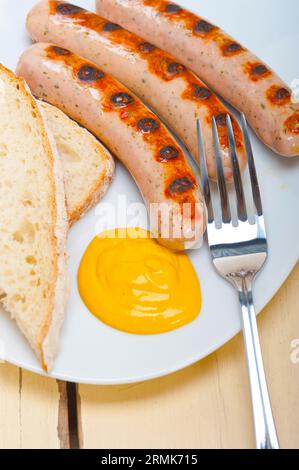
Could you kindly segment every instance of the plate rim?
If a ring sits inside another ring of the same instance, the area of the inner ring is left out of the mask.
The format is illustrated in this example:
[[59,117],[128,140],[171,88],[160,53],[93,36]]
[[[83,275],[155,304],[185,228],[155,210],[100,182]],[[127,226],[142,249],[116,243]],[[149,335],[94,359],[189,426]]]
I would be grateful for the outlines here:
[[[55,368],[48,374],[42,371],[37,361],[33,361],[33,359],[17,360],[6,359],[4,352],[3,357],[4,362],[11,364],[42,376],[61,380],[69,382],[79,383],[93,385],[116,385],[136,383],[150,380],[171,374],[186,368],[200,361],[219,349],[232,339],[241,331],[241,327],[234,324],[227,333],[222,334],[219,338],[207,346],[197,353],[191,353],[182,359],[175,359],[167,366],[158,370],[145,373],[132,374],[132,376],[126,377],[102,379],[97,378],[95,373],[92,378],[88,377],[83,378],[75,374],[63,372],[59,373],[55,373]],[[264,299],[262,303],[257,310],[257,315],[259,315],[271,301],[284,284],[298,262],[299,256],[299,241],[289,253],[279,273],[279,281],[274,283],[273,288]],[[76,0],[76,3],[85,2],[85,0]],[[208,309],[207,314],[210,314]],[[13,357],[15,354],[11,354]]]
[[[201,352],[201,353],[181,362],[179,365],[178,363],[173,367],[169,367],[158,372],[141,375],[133,378],[111,379],[101,380],[93,379],[84,379],[77,377],[69,377],[63,374],[55,374],[55,372],[47,374],[37,366],[24,365],[19,361],[13,361],[4,359],[4,363],[6,362],[41,376],[78,384],[91,385],[124,385],[145,382],[167,376],[185,369],[199,362],[218,350],[234,338],[241,332],[242,328],[236,328],[233,334],[230,333],[225,339],[221,339],[218,344]],[[282,288],[299,261],[299,245],[298,247],[297,260],[291,262],[285,270],[283,277],[282,275],[283,280],[276,290],[266,300],[263,305],[256,313],[257,317],[261,314],[278,292]]]

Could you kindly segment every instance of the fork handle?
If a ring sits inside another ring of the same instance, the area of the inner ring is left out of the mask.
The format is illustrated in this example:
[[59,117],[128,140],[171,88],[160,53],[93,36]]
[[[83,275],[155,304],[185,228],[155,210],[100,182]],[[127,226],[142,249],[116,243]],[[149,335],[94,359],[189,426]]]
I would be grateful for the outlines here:
[[264,369],[260,344],[251,286],[249,290],[245,278],[241,289],[239,289],[239,297],[242,313],[242,326],[246,352],[253,412],[255,430],[256,444],[257,449],[279,449],[279,445],[273,416],[271,406]]

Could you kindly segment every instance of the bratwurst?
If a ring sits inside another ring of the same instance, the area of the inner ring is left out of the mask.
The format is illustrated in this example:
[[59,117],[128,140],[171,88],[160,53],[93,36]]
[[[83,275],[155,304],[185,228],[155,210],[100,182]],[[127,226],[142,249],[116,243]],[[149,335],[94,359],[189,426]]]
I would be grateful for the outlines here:
[[183,152],[173,137],[159,119],[130,91],[112,77],[105,73],[94,64],[74,54],[68,50],[51,44],[39,43],[24,51],[17,68],[17,73],[25,79],[35,96],[56,106],[93,133],[120,159],[129,170],[140,188],[151,217],[151,229],[160,242],[176,250],[180,250],[191,247],[202,237],[205,227],[205,214],[200,191],[193,172],[187,162]]
[[145,39],[169,52],[174,53],[180,62],[191,69],[206,83],[224,98],[238,109],[246,114],[248,120],[262,141],[277,153],[288,157],[299,155],[299,105],[292,103],[291,91],[285,83],[276,75],[274,71],[244,47],[211,22],[188,11],[175,3],[163,0],[97,0],[97,12],[102,15],[137,34],[141,34]]
[[[184,143],[194,157],[198,159],[198,151],[196,129],[196,119],[201,120],[205,140],[207,164],[209,175],[213,180],[216,176],[216,172],[212,134],[212,116],[216,117],[223,155],[224,174],[229,182],[232,178],[231,162],[229,154],[226,124],[226,116],[229,112],[213,92],[190,71],[173,57],[149,43],[140,37],[101,17],[72,4],[59,1],[45,0],[34,6],[27,18],[27,28],[34,41],[48,41],[71,50],[81,56],[85,57],[100,66],[102,70],[113,75],[155,110]],[[242,172],[246,164],[243,139],[237,122],[233,119],[236,142],[238,149],[239,165]]]

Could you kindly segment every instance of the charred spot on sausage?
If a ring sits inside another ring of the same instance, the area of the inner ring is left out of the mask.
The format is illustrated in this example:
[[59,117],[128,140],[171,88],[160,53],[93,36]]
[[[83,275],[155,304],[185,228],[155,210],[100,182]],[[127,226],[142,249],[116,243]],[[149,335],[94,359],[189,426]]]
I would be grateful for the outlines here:
[[259,65],[255,65],[252,69],[252,74],[258,76],[266,74],[269,71],[267,67],[263,64],[257,64]]
[[182,7],[179,6],[179,5],[172,3],[168,3],[166,6],[165,11],[168,13],[177,13],[181,11],[182,11]]
[[70,55],[71,53],[70,51],[64,48],[57,46],[52,46],[52,51],[57,55],[63,56]]
[[120,92],[111,96],[111,101],[113,105],[119,108],[123,108],[127,106],[131,103],[134,102],[134,98],[132,96],[125,92]]
[[108,22],[104,24],[103,29],[104,32],[110,32],[122,29],[123,28],[119,25],[115,23],[109,22]]
[[155,119],[151,118],[143,118],[139,120],[137,124],[138,129],[144,133],[151,133],[158,129],[160,126],[158,122]]
[[286,120],[285,124],[287,131],[293,134],[299,134],[299,112],[296,112]]
[[68,15],[75,14],[80,12],[85,11],[83,8],[78,6],[67,3],[61,3],[63,4],[58,4],[56,10],[59,13],[63,15]]
[[192,188],[193,188],[193,183],[189,178],[185,177],[181,177],[181,178],[176,179],[170,184],[169,189],[171,193],[180,193]]
[[230,55],[239,52],[243,50],[242,46],[239,43],[233,42],[224,46],[224,47],[223,51],[225,55]]
[[216,27],[210,23],[204,20],[201,20],[197,21],[194,27],[194,31],[199,34],[208,33],[215,29]]
[[216,116],[215,117],[216,124],[220,127],[226,127],[227,119],[227,115],[226,113],[222,113]]
[[194,96],[199,99],[201,100],[205,100],[211,97],[212,93],[208,88],[196,85],[195,84],[194,92]]
[[281,106],[285,105],[289,103],[291,99],[291,95],[290,91],[286,88],[275,85],[273,85],[267,90],[266,95],[269,101],[274,105]]
[[283,101],[288,99],[291,98],[291,94],[290,91],[285,88],[280,88],[275,92],[275,96],[274,96],[277,101]]
[[178,74],[184,72],[186,70],[184,66],[184,65],[181,64],[176,62],[171,62],[170,64],[169,62],[167,69],[170,74]]
[[164,147],[160,150],[160,154],[159,154],[162,161],[166,161],[174,159],[178,157],[179,156],[179,152],[178,149],[173,146],[169,145]]
[[247,62],[244,66],[244,70],[252,81],[257,82],[266,78],[270,76],[271,76],[272,72],[271,71],[267,66],[262,63],[257,62],[251,63],[253,62]]
[[81,66],[77,73],[77,77],[81,80],[86,82],[90,82],[95,81],[101,79],[105,77],[105,75],[103,71],[93,66],[87,65]]
[[143,42],[139,44],[138,47],[140,51],[146,53],[151,52],[156,49],[156,46],[148,42]]

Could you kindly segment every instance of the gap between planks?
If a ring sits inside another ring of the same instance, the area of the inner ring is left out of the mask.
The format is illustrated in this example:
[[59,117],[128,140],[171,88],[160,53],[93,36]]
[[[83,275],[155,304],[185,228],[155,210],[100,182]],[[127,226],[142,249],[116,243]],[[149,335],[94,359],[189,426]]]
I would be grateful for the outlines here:
[[[118,448],[143,447],[147,444],[181,447],[182,443],[223,448],[238,444],[242,448],[253,443],[250,405],[246,374],[242,351],[241,338],[237,337],[218,352],[196,365],[175,374],[151,382],[118,387],[79,386],[82,404],[75,385],[36,375],[8,364],[0,364],[0,448]],[[260,330],[264,356],[282,447],[298,446],[298,392],[298,366],[290,362],[290,348],[291,340],[298,337],[298,308],[299,264],[259,319]],[[168,420],[168,434],[164,432]],[[84,447],[82,435],[81,425],[84,433]],[[238,395],[231,399],[232,392]]]
[[79,426],[80,420],[79,418],[80,414],[79,399],[76,384],[69,382],[65,382],[57,380],[59,395],[58,428],[58,435],[61,449],[78,449],[81,447],[80,442],[80,437]]
[[60,449],[80,448],[78,424],[78,414],[79,410],[77,398],[77,388],[74,384],[70,384],[37,375],[5,362],[0,364],[0,449]]

